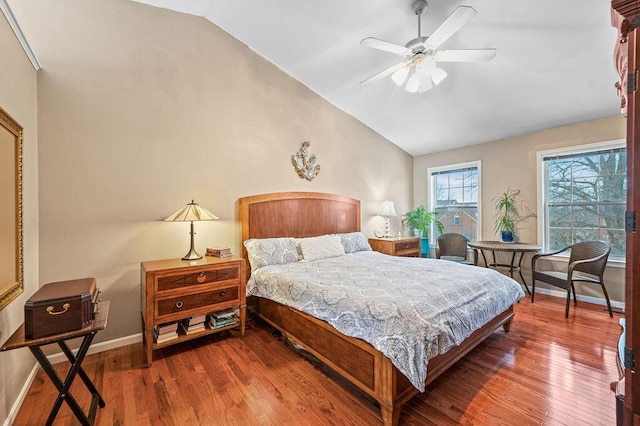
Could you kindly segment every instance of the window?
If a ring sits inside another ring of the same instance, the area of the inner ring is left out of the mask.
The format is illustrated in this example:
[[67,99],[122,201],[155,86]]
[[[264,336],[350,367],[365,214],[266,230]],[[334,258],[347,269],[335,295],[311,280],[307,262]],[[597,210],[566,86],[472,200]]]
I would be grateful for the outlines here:
[[[438,219],[443,223],[445,232],[452,232],[462,234],[472,241],[478,240],[480,236],[479,228],[480,220],[479,214],[480,210],[479,200],[480,176],[480,161],[433,168],[428,169],[430,196],[430,209],[438,213]],[[437,229],[433,229],[433,241],[439,234]]]
[[623,140],[568,149],[540,152],[538,156],[541,173],[542,201],[541,229],[544,249],[550,251],[558,250],[569,245],[582,241],[595,239],[607,242],[611,247],[610,260],[625,260],[626,236],[624,227],[626,204],[626,175],[627,169],[626,148]]

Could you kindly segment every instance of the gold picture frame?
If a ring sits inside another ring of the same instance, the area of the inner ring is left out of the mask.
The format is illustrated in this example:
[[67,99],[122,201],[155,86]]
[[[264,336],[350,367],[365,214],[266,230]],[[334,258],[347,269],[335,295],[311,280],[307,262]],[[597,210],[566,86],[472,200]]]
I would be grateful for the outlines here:
[[24,292],[23,265],[23,196],[22,192],[23,184],[23,164],[22,160],[23,150],[23,128],[0,106],[0,251],[4,255],[0,257],[0,311]]

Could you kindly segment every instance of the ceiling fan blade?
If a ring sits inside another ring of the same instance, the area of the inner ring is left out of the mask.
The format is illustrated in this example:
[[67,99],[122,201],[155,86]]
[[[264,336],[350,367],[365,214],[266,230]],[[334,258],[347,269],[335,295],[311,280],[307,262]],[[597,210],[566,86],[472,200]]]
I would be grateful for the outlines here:
[[472,6],[458,6],[448,17],[432,34],[427,40],[426,42],[429,46],[436,47],[440,46],[471,19],[477,12]]
[[401,55],[408,55],[412,53],[412,51],[406,47],[389,42],[371,37],[363,39],[360,43],[364,46]]
[[360,83],[362,85],[366,85],[370,83],[381,79],[386,77],[407,66],[409,64],[406,62],[402,62],[388,68],[377,74],[365,80]]
[[489,49],[475,49],[453,50],[439,50],[435,52],[434,59],[439,62],[485,62],[489,61],[495,57],[497,50],[493,48]]

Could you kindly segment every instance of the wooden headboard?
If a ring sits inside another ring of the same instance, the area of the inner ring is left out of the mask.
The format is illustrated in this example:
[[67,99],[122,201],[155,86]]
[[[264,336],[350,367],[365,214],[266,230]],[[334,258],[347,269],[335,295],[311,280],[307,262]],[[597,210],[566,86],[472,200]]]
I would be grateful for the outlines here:
[[[239,214],[242,226],[242,242],[252,238],[295,237],[308,237],[334,233],[342,233],[360,231],[361,223],[361,212],[359,200],[343,196],[325,193],[305,192],[281,192],[244,197],[239,199]],[[247,260],[247,252],[242,244],[242,255]]]

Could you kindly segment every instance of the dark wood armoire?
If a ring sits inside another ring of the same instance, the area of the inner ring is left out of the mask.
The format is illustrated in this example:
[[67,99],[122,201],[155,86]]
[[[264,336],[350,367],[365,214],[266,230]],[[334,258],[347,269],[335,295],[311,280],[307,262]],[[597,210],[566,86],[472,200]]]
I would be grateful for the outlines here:
[[612,25],[618,28],[619,34],[614,47],[614,60],[621,79],[616,85],[621,98],[621,110],[627,117],[627,154],[628,158],[627,185],[627,261],[626,265],[625,306],[626,327],[624,357],[624,387],[618,392],[624,395],[619,399],[618,424],[628,426],[640,426],[640,371],[636,372],[635,354],[640,354],[640,290],[640,235],[636,228],[636,212],[640,212],[640,100],[638,93],[638,73],[640,69],[640,0],[613,0],[611,4],[612,8]]

